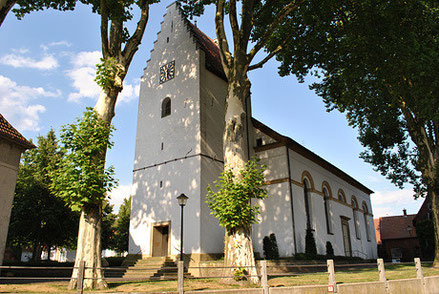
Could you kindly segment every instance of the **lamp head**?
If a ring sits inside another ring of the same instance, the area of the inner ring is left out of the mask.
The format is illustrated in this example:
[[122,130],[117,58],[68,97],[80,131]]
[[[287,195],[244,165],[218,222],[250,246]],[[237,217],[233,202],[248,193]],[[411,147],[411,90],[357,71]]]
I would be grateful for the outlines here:
[[185,194],[182,193],[181,195],[177,197],[178,202],[180,206],[185,206],[188,198]]

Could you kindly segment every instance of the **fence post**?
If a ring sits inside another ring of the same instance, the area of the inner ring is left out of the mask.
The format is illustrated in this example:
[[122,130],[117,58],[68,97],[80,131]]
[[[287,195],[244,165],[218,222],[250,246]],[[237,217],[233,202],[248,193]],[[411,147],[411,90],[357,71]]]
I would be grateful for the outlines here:
[[78,294],[82,294],[83,292],[84,273],[85,271],[85,261],[81,260],[83,261],[80,261],[79,266],[77,278],[77,292]]
[[178,289],[177,289],[179,294],[183,294],[184,292],[184,261],[178,261]]
[[422,293],[426,293],[425,285],[424,274],[423,276],[422,266],[420,258],[414,258],[416,268],[417,278],[420,279],[422,286]]
[[338,293],[337,292],[337,286],[335,278],[335,275],[334,262],[332,259],[328,259],[327,261],[328,275],[328,292]]
[[261,284],[263,289],[263,293],[265,294],[269,294],[269,290],[268,281],[267,271],[266,260],[262,260],[260,261],[261,267]]
[[385,274],[385,270],[384,263],[383,259],[377,259],[378,268],[379,276],[379,281],[385,283],[385,286],[387,289],[388,285],[387,280]]

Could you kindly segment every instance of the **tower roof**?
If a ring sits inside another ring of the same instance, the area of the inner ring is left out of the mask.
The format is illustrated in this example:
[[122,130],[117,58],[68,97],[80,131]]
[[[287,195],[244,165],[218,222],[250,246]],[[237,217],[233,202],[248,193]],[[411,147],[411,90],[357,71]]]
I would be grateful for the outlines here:
[[196,40],[201,49],[205,52],[206,60],[206,68],[221,78],[227,80],[226,76],[223,69],[222,62],[221,64],[220,50],[217,44],[210,38],[204,33],[196,27],[196,26],[186,19],[188,26]]

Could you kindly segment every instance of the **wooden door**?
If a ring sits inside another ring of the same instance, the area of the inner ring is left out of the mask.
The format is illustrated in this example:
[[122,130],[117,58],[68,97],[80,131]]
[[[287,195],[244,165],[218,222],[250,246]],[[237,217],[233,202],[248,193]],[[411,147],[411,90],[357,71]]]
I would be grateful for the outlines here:
[[154,226],[153,229],[153,233],[152,252],[152,256],[167,256],[168,254],[168,248],[169,230],[169,226],[167,225],[162,225],[158,226]]
[[348,220],[344,219],[341,220],[342,226],[343,242],[344,246],[345,256],[352,256],[352,250],[351,246],[350,233]]

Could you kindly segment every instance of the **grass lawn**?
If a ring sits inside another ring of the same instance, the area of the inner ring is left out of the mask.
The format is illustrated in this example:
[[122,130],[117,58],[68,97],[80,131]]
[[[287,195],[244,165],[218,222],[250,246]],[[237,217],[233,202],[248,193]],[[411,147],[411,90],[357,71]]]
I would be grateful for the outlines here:
[[[110,288],[105,291],[86,291],[87,293],[94,292],[175,292],[177,287],[177,281],[159,281],[137,282],[126,281],[122,282],[110,282],[109,283]],[[77,291],[66,291],[67,282],[46,282],[42,283],[20,284],[0,284],[0,293],[63,293],[67,292],[74,293]],[[269,283],[270,287],[292,286],[305,285],[325,285],[329,282],[327,273],[308,273],[295,276],[281,277],[269,277]],[[218,279],[185,279],[185,290],[229,289],[232,288],[248,288],[253,286],[244,282],[223,282]],[[352,283],[378,281],[379,278],[377,268],[368,268],[352,271],[336,271],[336,279],[337,283]],[[392,265],[386,265],[386,278],[389,280],[416,278],[415,265],[408,265],[394,264]],[[423,272],[425,277],[435,275],[439,275],[439,269],[432,268],[431,265],[423,265]]]

